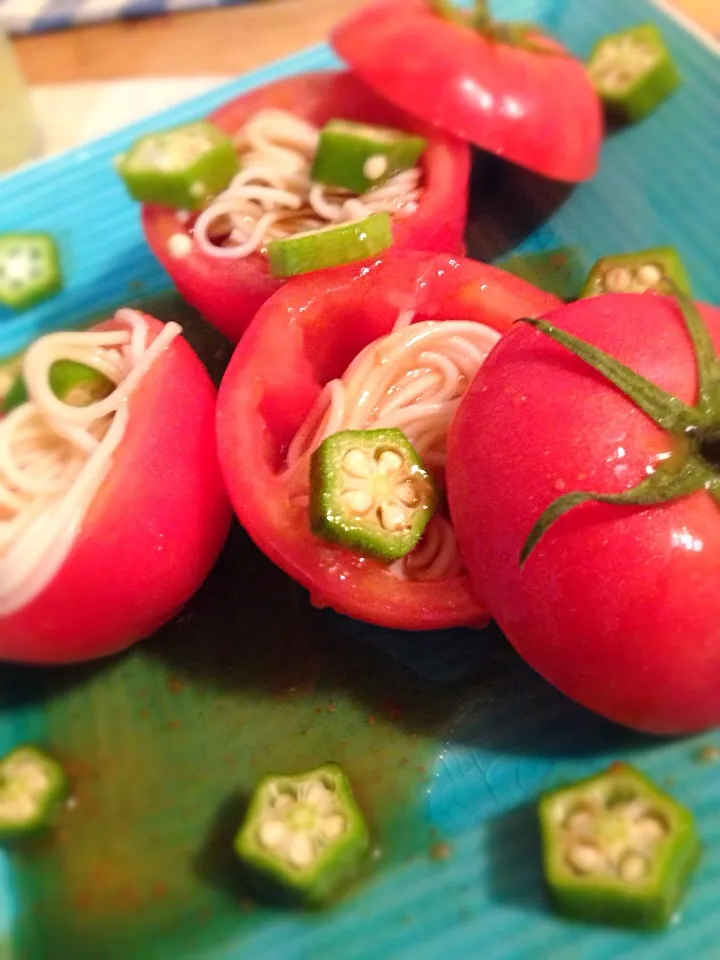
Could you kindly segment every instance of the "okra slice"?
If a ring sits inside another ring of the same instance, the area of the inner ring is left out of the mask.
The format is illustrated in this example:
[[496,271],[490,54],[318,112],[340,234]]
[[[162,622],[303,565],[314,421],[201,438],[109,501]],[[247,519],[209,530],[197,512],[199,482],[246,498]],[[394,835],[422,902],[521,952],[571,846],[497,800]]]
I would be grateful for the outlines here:
[[592,81],[609,114],[616,120],[631,123],[637,122],[655,110],[675,89],[680,83],[681,79],[659,29],[653,24],[644,24],[602,38],[594,48],[588,62],[588,71]]
[[428,144],[424,138],[391,128],[365,124],[334,118],[320,132],[319,142],[311,172],[311,179],[316,182],[349,190],[357,194],[363,194],[373,187],[378,186],[396,174],[414,167]]
[[669,923],[677,909],[700,854],[700,844],[692,813],[628,764],[615,763],[604,772],[546,794],[540,799],[539,810],[545,876],[555,905],[563,913],[576,919],[637,928],[659,928]]
[[339,432],[325,439],[313,454],[311,460],[310,522],[312,531],[322,538],[339,543],[361,553],[389,562],[403,557],[415,547],[435,509],[434,485],[409,440],[400,429],[385,428],[373,430],[352,430]]
[[586,268],[577,250],[570,246],[553,250],[534,253],[512,255],[498,264],[501,268],[566,301],[577,299],[580,295],[586,275]]
[[588,277],[582,292],[582,298],[607,293],[641,293],[657,287],[663,279],[669,279],[683,292],[690,294],[690,283],[686,268],[678,252],[672,247],[667,246],[601,258],[593,267]]
[[[55,362],[50,369],[49,380],[52,391],[61,400],[71,406],[87,406],[108,396],[115,388],[113,383],[105,376],[90,366],[71,360],[63,359]],[[28,401],[28,393],[22,374],[19,373],[0,406],[0,412],[7,414],[17,407]]]
[[308,905],[322,905],[335,896],[356,874],[370,846],[370,836],[366,822],[355,800],[347,777],[338,763],[329,762],[315,769],[296,775],[268,775],[261,780],[252,797],[246,817],[236,837],[235,850],[259,890],[275,900],[297,902]]
[[302,274],[371,257],[391,246],[393,242],[389,215],[385,212],[372,214],[363,219],[306,232],[299,233],[270,242],[267,249],[271,272],[274,276],[285,277]]
[[222,130],[207,122],[201,121],[172,129],[147,135],[137,140],[117,163],[116,168],[131,196],[137,201],[162,205],[185,210],[197,210],[226,188],[239,169],[239,160],[231,139]]
[[52,824],[68,792],[68,782],[62,767],[53,758],[34,746],[28,745],[15,748],[0,761],[0,839],[6,839],[34,833]]
[[58,249],[53,237],[44,233],[9,233],[0,236],[0,305],[15,311],[25,310],[53,296],[61,290],[63,283]]

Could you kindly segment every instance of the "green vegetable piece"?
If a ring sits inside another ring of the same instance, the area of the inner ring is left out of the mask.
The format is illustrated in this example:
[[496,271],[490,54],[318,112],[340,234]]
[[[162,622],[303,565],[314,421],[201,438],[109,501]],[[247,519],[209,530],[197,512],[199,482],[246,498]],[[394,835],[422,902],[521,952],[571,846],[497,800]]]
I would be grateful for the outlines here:
[[402,558],[415,547],[435,509],[434,485],[407,437],[397,428],[384,428],[373,430],[350,430],[337,433],[325,439],[313,454],[311,460],[310,522],[312,530],[316,535],[387,562]]
[[15,311],[23,311],[55,295],[62,289],[63,283],[57,246],[52,237],[43,233],[9,233],[0,236],[0,305]]
[[311,175],[313,181],[331,186],[345,188],[361,196],[372,188],[380,185],[398,173],[414,167],[428,144],[424,138],[386,127],[368,125],[334,118],[321,131]]
[[613,925],[650,929],[663,927],[670,922],[681,901],[691,873],[700,857],[700,843],[691,812],[665,793],[639,772],[627,764],[615,763],[604,772],[545,794],[540,800],[539,809],[545,875],[554,903],[561,912],[573,918]]
[[620,122],[635,123],[654,111],[681,83],[681,79],[659,29],[653,24],[644,24],[603,38],[595,45],[588,62],[588,69],[591,79],[611,118]]
[[221,130],[208,122],[200,121],[165,131],[147,135],[136,141],[118,162],[116,168],[132,197],[139,202],[158,204],[185,210],[197,210],[226,188],[239,169],[239,160],[231,139]]
[[[86,406],[107,397],[115,388],[113,383],[102,374],[90,366],[71,360],[64,359],[55,362],[50,369],[49,381],[53,393],[61,400],[71,406]],[[19,373],[0,406],[0,412],[7,414],[17,407],[28,401],[28,393],[22,374]]]
[[691,290],[689,278],[684,264],[676,249],[668,246],[630,253],[614,255],[602,258],[593,267],[584,285],[581,296],[586,297],[607,293],[640,293],[659,287],[664,278],[671,280],[679,290],[689,294]]
[[375,255],[391,246],[393,242],[389,215],[385,213],[374,213],[361,220],[331,226],[314,231],[299,233],[269,243],[267,250],[272,274],[281,277],[293,276],[364,259]]
[[52,758],[34,746],[28,745],[15,748],[0,761],[0,839],[9,839],[34,833],[52,824],[68,792],[68,782],[62,767]]
[[258,890],[276,901],[318,906],[326,903],[353,879],[369,849],[370,841],[368,827],[356,802],[346,775],[338,764],[330,762],[315,769],[296,775],[268,775],[261,780],[252,797],[246,817],[235,839],[235,850]]
[[586,270],[581,257],[575,248],[568,247],[534,253],[512,255],[497,265],[503,269],[523,279],[537,287],[566,301],[577,299],[580,295],[586,275]]

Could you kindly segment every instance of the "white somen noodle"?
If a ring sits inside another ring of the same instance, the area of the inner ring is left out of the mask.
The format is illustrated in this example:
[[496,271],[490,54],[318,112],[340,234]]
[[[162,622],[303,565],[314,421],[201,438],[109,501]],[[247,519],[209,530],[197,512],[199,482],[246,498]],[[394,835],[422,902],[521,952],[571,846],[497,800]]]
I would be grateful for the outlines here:
[[[32,602],[55,577],[70,553],[88,509],[113,464],[114,455],[125,434],[129,417],[128,401],[158,357],[182,331],[178,324],[169,323],[149,345],[149,325],[141,314],[127,309],[118,311],[114,318],[122,326],[114,330],[56,333],[43,337],[28,349],[21,368],[29,399],[0,420],[0,616],[10,615]],[[106,398],[85,406],[74,406],[57,398],[50,386],[50,370],[58,360],[73,360],[95,369],[116,386]]]
[[196,220],[193,232],[198,245],[209,255],[228,258],[242,258],[264,248],[269,241],[297,233],[364,218],[372,213],[385,212],[397,216],[408,216],[416,210],[421,194],[421,170],[417,167],[401,172],[361,196],[342,189],[313,183],[310,174],[321,131],[310,123],[282,110],[268,109],[256,113],[234,137],[242,167],[227,189],[212,201]]
[[[468,321],[423,321],[411,325],[413,312],[403,311],[390,334],[371,343],[360,352],[342,376],[327,383],[288,448],[286,465],[291,498],[309,497],[309,457],[326,437],[343,430],[394,427],[401,429],[411,441],[428,471],[439,474],[445,469],[447,432],[463,394],[500,336],[496,331],[482,324]],[[430,522],[419,545],[405,557],[390,566],[391,573],[402,579],[437,580],[459,575],[464,569],[451,523],[437,512]]]

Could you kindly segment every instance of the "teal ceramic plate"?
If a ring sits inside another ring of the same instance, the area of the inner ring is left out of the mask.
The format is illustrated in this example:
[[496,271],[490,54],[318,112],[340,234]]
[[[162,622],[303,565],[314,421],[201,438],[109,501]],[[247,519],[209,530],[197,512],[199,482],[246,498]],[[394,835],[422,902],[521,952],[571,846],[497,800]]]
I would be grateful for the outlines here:
[[[531,673],[494,631],[401,636],[312,611],[303,592],[270,565],[237,529],[213,576],[180,618],[139,648],[103,663],[61,671],[0,666],[0,750],[27,739],[42,743],[62,757],[72,776],[76,801],[51,840],[0,861],[0,923],[6,955],[16,960],[240,960],[443,960],[447,958],[605,960],[719,957],[720,767],[698,761],[699,750],[720,735],[673,741],[644,738],[613,726],[577,708]],[[479,157],[474,176],[469,242],[473,255],[500,260],[514,251],[575,245],[588,263],[606,252],[671,243],[685,256],[699,297],[720,302],[715,232],[720,201],[720,62],[713,48],[646,0],[495,0],[498,15],[542,22],[579,55],[586,55],[597,36],[646,19],[659,23],[684,75],[685,85],[657,114],[638,127],[607,138],[599,177],[574,190],[552,186],[513,168]],[[324,45],[240,79],[151,120],[0,180],[0,230],[39,229],[55,233],[63,248],[68,285],[59,298],[19,318],[0,318],[0,354],[11,355],[41,331],[84,320],[127,302],[147,304],[162,317],[178,316],[217,375],[228,358],[228,346],[166,291],[170,283],[144,247],[136,210],[115,178],[110,160],[141,132],[201,116],[235,94],[285,75],[334,65],[332,53]],[[594,771],[613,758],[629,758],[695,810],[707,851],[680,919],[663,935],[643,936],[560,922],[547,908],[540,879],[533,799],[546,786]],[[360,888],[329,913],[304,915],[257,907],[243,893],[230,853],[230,841],[252,783],[271,768],[299,769],[330,758],[344,763],[370,816],[378,855]]]

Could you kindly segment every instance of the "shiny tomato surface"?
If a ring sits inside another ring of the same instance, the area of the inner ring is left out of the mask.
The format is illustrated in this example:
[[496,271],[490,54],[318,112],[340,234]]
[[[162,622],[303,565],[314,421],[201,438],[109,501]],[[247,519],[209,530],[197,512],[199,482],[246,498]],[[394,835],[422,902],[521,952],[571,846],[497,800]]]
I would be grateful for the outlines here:
[[[394,247],[457,253],[464,252],[464,234],[467,211],[470,152],[467,144],[451,136],[437,132],[381,99],[359,80],[346,72],[331,71],[306,74],[284,79],[237,98],[219,109],[209,119],[228,133],[236,133],[252,115],[263,109],[282,109],[320,126],[334,117],[386,125],[425,136],[430,141],[420,160],[424,176],[424,191],[416,211],[411,215],[393,220]],[[232,341],[237,342],[258,308],[285,282],[270,275],[267,257],[259,252],[242,259],[217,258],[207,254],[194,245],[189,254],[181,258],[170,256],[169,239],[178,234],[192,235],[192,223],[180,223],[174,210],[155,206],[144,206],[142,216],[146,239],[183,297]]]
[[[179,335],[153,365],[130,400],[130,420],[109,474],[89,508],[72,550],[55,578],[34,601],[8,617],[0,617],[0,659],[37,663],[67,663],[108,655],[150,635],[175,615],[202,584],[222,548],[229,529],[231,512],[218,466],[214,426],[216,391],[205,368],[185,339]],[[149,318],[153,337],[163,328],[159,321]]]
[[326,382],[342,375],[352,360],[367,344],[391,332],[401,310],[415,310],[415,320],[467,319],[505,332],[518,316],[539,314],[558,305],[557,299],[498,269],[473,261],[407,251],[364,267],[350,266],[291,280],[261,309],[237,348],[222,383],[218,403],[218,436],[221,465],[235,512],[252,539],[279,566],[310,591],[313,602],[359,619],[388,627],[417,630],[486,623],[486,611],[474,598],[467,575],[431,582],[402,581],[393,576],[384,565],[325,541],[311,534],[306,504],[290,499],[284,465],[285,451]]
[[427,0],[373,0],[343,21],[331,36],[332,45],[353,71],[373,89],[399,107],[442,130],[450,132],[486,150],[553,179],[572,182],[589,179],[596,172],[603,133],[602,107],[582,63],[558,44],[538,34],[531,39],[543,47],[543,52],[494,40],[467,26],[441,18]]
[[[556,497],[573,491],[620,492],[633,487],[675,450],[675,442],[619,391],[572,354],[529,326],[519,324],[497,345],[465,396],[450,432],[447,474],[450,507],[461,549],[478,593],[515,648],[540,674],[580,703],[618,722],[656,733],[678,733],[699,730],[720,722],[720,506],[704,491],[659,506],[635,507],[584,503],[554,522],[521,568],[519,554],[536,520]],[[694,404],[697,391],[696,367],[690,341],[677,306],[669,300],[651,294],[602,296],[577,302],[551,315],[552,323],[603,349],[681,400]],[[701,308],[716,347],[720,349],[720,309]]]

